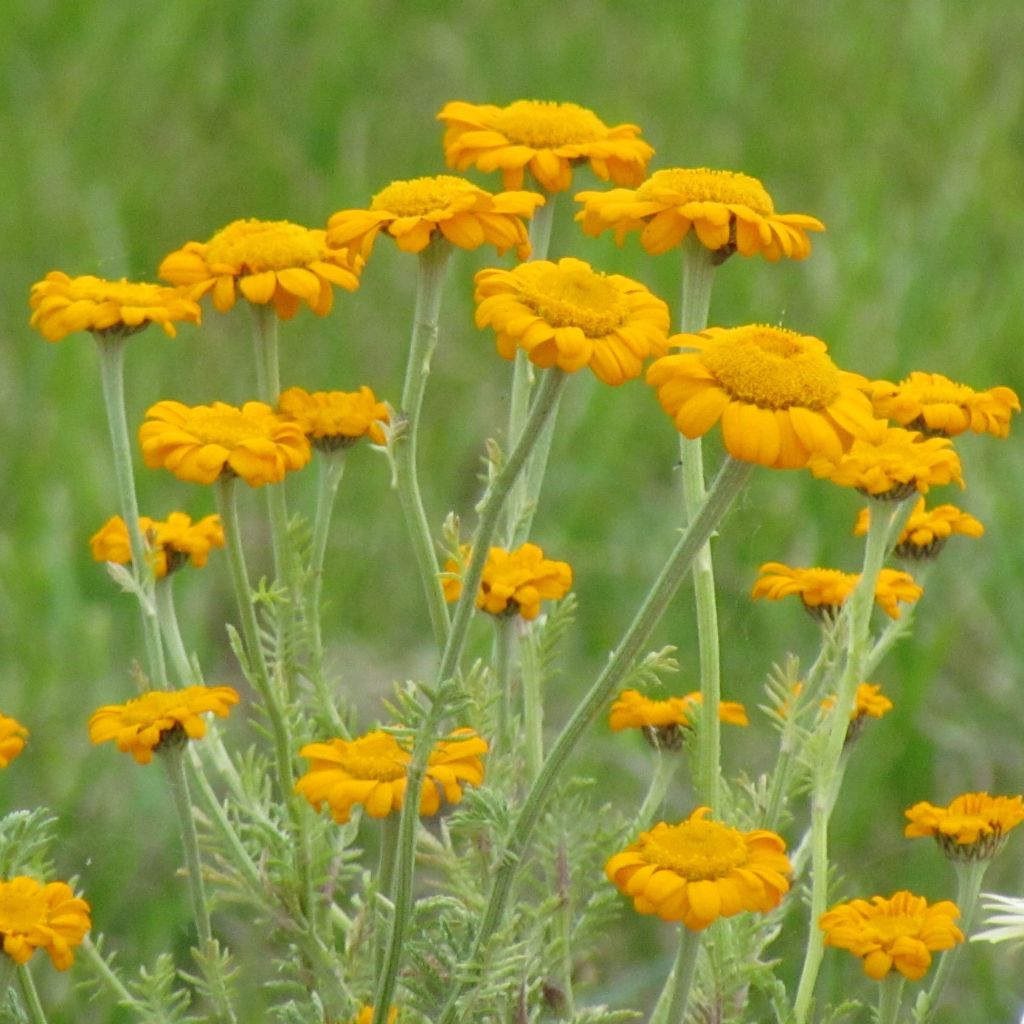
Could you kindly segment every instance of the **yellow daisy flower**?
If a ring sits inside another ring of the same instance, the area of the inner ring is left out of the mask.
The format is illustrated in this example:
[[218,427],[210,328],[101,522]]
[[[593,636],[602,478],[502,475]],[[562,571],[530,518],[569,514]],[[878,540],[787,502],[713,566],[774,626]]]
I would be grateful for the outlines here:
[[459,101],[448,102],[436,117],[446,125],[443,143],[447,165],[463,172],[472,166],[483,172],[501,170],[504,189],[522,189],[526,169],[548,193],[563,192],[571,186],[573,167],[586,162],[600,179],[620,185],[638,185],[655,150],[639,137],[640,128],[630,123],[609,128],[590,110],[573,103],[520,100],[503,107]]
[[904,500],[916,491],[923,494],[932,486],[955,482],[964,487],[960,458],[947,437],[930,437],[898,427],[890,427],[878,438],[854,440],[849,449],[843,453],[814,455],[808,461],[808,468],[817,478],[826,478],[841,486],[853,487],[865,495],[880,500]]
[[702,436],[721,420],[725,448],[735,458],[774,468],[803,468],[816,453],[837,457],[857,438],[876,437],[883,428],[861,389],[865,378],[839,369],[828,356],[826,345],[820,339],[770,325],[750,325],[736,328],[708,328],[696,334],[677,334],[668,339],[669,347],[681,347],[684,351],[657,359],[648,370],[646,380],[656,389],[658,400],[679,431],[690,439]]
[[631,897],[638,914],[656,914],[665,921],[681,921],[688,929],[701,930],[717,920],[746,910],[764,912],[774,909],[788,890],[791,867],[782,837],[765,829],[745,832],[705,819],[710,808],[700,807],[678,825],[659,823],[623,851],[612,856],[605,865],[605,874],[624,894]]
[[32,312],[30,323],[47,341],[56,342],[75,332],[87,330],[101,337],[110,336],[125,337],[143,330],[152,323],[158,323],[168,336],[176,337],[176,322],[199,323],[200,307],[183,290],[150,283],[106,280],[89,275],[73,277],[59,271],[51,271],[44,279],[32,286],[30,301]]
[[1022,410],[1019,398],[1012,389],[1002,386],[978,392],[943,375],[916,371],[897,384],[882,380],[870,383],[869,393],[878,415],[896,422],[901,425],[930,435],[955,436],[967,431],[990,434],[1002,438],[1008,436],[1011,415]]
[[[361,804],[369,817],[381,818],[401,809],[407,785],[407,771],[412,755],[390,733],[374,730],[351,741],[335,738],[323,743],[306,744],[299,755],[310,760],[310,769],[295,783],[295,788],[317,811],[326,802],[336,823],[348,822],[354,805]],[[482,757],[487,751],[487,743],[471,729],[459,729],[452,735],[458,738],[439,742],[430,755],[420,796],[420,815],[433,815],[439,810],[442,796],[450,803],[460,802],[464,784],[481,785],[484,772]]]
[[949,900],[929,905],[926,899],[903,890],[888,898],[875,896],[869,901],[857,899],[836,906],[821,916],[819,924],[825,934],[825,945],[845,949],[862,958],[864,973],[880,982],[894,969],[911,981],[921,980],[931,964],[931,952],[950,949],[965,938],[954,922],[961,915],[956,905]]
[[240,408],[220,402],[191,407],[176,401],[164,400],[150,407],[138,433],[145,465],[150,468],[166,468],[181,480],[205,484],[214,483],[223,473],[234,473],[253,487],[281,481],[288,471],[300,469],[310,460],[311,450],[301,424],[290,417],[280,415],[263,402],[247,402]]
[[[824,568],[792,568],[780,562],[768,562],[760,566],[761,577],[755,582],[752,592],[753,599],[778,600],[794,594],[798,595],[807,611],[820,621],[827,622],[832,621],[859,581],[860,574]],[[875,601],[893,619],[900,618],[899,602],[916,602],[923,593],[923,588],[917,584],[908,573],[883,567],[876,584]]]
[[622,275],[597,273],[584,261],[566,257],[557,262],[539,260],[521,264],[510,270],[486,269],[476,274],[476,326],[490,326],[496,331],[498,352],[506,359],[514,359],[517,348],[522,348],[534,364],[545,369],[554,366],[571,373],[587,366],[604,382],[615,386],[640,375],[645,359],[665,353],[670,314],[667,305],[638,282]]
[[772,198],[758,179],[740,173],[702,168],[676,168],[657,171],[636,189],[620,188],[604,192],[584,191],[574,197],[585,205],[576,218],[587,235],[596,236],[612,227],[618,245],[629,231],[640,231],[640,242],[648,253],[661,254],[678,245],[692,229],[703,246],[716,253],[719,263],[735,252],[748,257],[759,253],[772,262],[784,256],[800,260],[810,254],[811,244],[806,232],[825,230],[821,221],[805,214],[776,214]]
[[1021,796],[1007,797],[992,797],[983,791],[960,795],[944,808],[925,802],[918,803],[904,812],[909,821],[904,834],[908,837],[933,836],[945,854],[952,859],[970,861],[991,858],[1001,850],[1008,832],[1024,821],[1024,800]]
[[[848,744],[856,740],[862,732],[867,718],[881,718],[895,707],[891,700],[881,693],[881,688],[876,684],[861,682],[857,687],[854,704],[849,716],[850,720],[844,741]],[[821,710],[828,713],[835,705],[836,697],[832,694],[821,701]]]
[[[173,511],[164,522],[144,516],[139,517],[140,530],[147,542],[155,576],[161,578],[177,570],[189,561],[197,568],[205,567],[212,547],[224,547],[225,539],[219,515],[209,515],[194,523],[188,514]],[[127,527],[121,516],[117,515],[110,518],[89,540],[94,561],[131,564],[131,553]]]
[[313,446],[319,450],[328,451],[353,445],[363,436],[367,436],[376,444],[384,444],[385,438],[381,425],[389,420],[387,406],[382,402],[378,402],[372,390],[365,385],[355,392],[329,391],[308,392],[298,387],[289,388],[280,395],[277,406],[280,412],[298,421]]
[[[679,750],[683,742],[683,730],[691,725],[692,709],[702,704],[702,694],[698,690],[681,697],[671,697],[660,700],[649,698],[632,688],[622,692],[612,704],[609,717],[610,728],[614,731],[636,728],[642,730],[644,736],[655,749]],[[749,723],[745,708],[740,702],[720,701],[718,716],[723,723],[746,727]]]
[[[350,1024],[372,1024],[374,1015],[374,1006],[370,1005],[364,1005],[358,1012],[355,1017],[351,1018]],[[395,1024],[398,1013],[397,1007],[392,1006],[388,1012],[386,1024]]]
[[346,251],[328,245],[324,229],[311,229],[286,221],[268,221],[245,219],[231,222],[206,242],[192,241],[165,257],[159,268],[159,276],[177,285],[186,287],[196,300],[210,291],[214,307],[222,313],[232,309],[239,295],[257,305],[273,304],[276,315],[282,319],[291,319],[304,301],[318,316],[326,316],[332,308],[334,285],[353,292],[358,286],[363,261]]
[[91,927],[89,903],[75,895],[67,883],[60,881],[44,884],[25,876],[17,876],[9,880],[0,881],[0,931],[4,951],[16,964],[26,964],[36,949],[44,949],[57,970],[64,971],[74,963],[73,947],[79,945]]
[[24,749],[29,730],[14,718],[0,713],[0,768],[6,768]]
[[[498,616],[518,614],[528,621],[539,616],[541,600],[557,600],[565,596],[572,585],[572,569],[568,563],[545,558],[542,548],[532,543],[526,543],[511,552],[499,547],[490,547],[476,600],[476,607],[492,615]],[[470,556],[470,547],[464,546],[461,552],[463,563],[451,558],[446,563],[442,586],[445,599],[449,602],[457,601],[462,591],[461,573]]]
[[473,250],[485,243],[493,245],[502,253],[513,247],[519,259],[527,259],[531,251],[525,222],[545,200],[541,194],[525,191],[509,191],[492,194],[464,179],[449,175],[394,181],[374,196],[368,209],[348,209],[335,212],[328,220],[327,237],[330,244],[369,256],[376,236],[382,230],[393,237],[401,251],[417,253],[425,249],[434,237],[442,236],[456,247]]
[[231,707],[239,702],[239,694],[231,687],[190,686],[176,691],[151,690],[121,705],[103,706],[93,713],[88,724],[90,739],[95,745],[113,739],[121,752],[130,753],[138,764],[149,764],[154,751],[165,745],[205,737],[207,727],[200,714],[211,712],[226,718]]
[[[980,537],[984,534],[984,526],[979,520],[951,504],[943,504],[927,510],[923,496],[915,505],[893,549],[894,555],[911,560],[924,560],[936,557],[952,535]],[[867,534],[870,522],[870,509],[866,508],[860,511],[853,533],[858,536]]]

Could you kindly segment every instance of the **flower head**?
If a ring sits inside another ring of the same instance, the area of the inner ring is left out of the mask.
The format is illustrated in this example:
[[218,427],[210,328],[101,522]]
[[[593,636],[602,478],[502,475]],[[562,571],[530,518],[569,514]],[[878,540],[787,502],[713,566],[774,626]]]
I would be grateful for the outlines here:
[[364,436],[368,436],[375,444],[383,444],[385,439],[381,424],[389,420],[387,406],[382,402],[378,402],[372,390],[365,385],[355,392],[329,391],[308,392],[298,387],[289,388],[278,397],[279,411],[297,420],[313,446],[321,450],[328,451],[351,446]]
[[506,359],[514,359],[517,348],[522,348],[535,365],[545,368],[554,366],[571,373],[588,366],[601,381],[615,386],[640,375],[645,358],[665,353],[669,322],[668,306],[639,283],[622,275],[598,273],[583,261],[566,257],[557,262],[539,260],[521,264],[510,270],[486,269],[476,274],[477,327],[490,326],[496,331],[498,352]]
[[[613,732],[633,728],[641,729],[646,739],[657,749],[679,749],[682,745],[683,737],[682,730],[691,726],[693,709],[702,704],[702,694],[698,690],[681,697],[671,697],[660,700],[649,698],[632,688],[622,692],[613,703],[610,711],[609,724]],[[746,727],[749,723],[745,708],[740,702],[720,701],[718,715],[723,723]]]
[[[943,504],[927,510],[923,496],[918,500],[903,529],[893,550],[894,555],[910,560],[925,560],[937,557],[949,537],[958,534],[977,538],[984,534],[984,526],[978,519],[950,504]],[[860,511],[854,530],[855,535],[866,535],[870,521],[870,509],[866,508]]]
[[[892,710],[894,705],[888,697],[881,693],[881,688],[876,684],[863,682],[858,684],[855,694],[854,704],[849,715],[850,720],[845,739],[845,743],[851,743],[857,739],[863,730],[867,717],[880,718]],[[831,695],[821,701],[821,710],[828,713],[836,704],[836,695]]]
[[[373,731],[352,740],[335,738],[323,743],[309,743],[300,750],[300,755],[310,760],[309,770],[296,782],[295,789],[317,810],[326,802],[336,823],[348,822],[354,805],[361,804],[369,817],[382,818],[401,808],[407,785],[407,773],[412,754],[389,733]],[[429,757],[420,797],[420,815],[433,815],[439,810],[442,795],[450,804],[462,800],[462,784],[480,785],[485,770],[481,758],[488,750],[487,743],[471,729],[459,729],[447,740],[440,741]]]
[[72,947],[80,944],[91,926],[89,904],[83,899],[76,897],[68,884],[62,881],[44,884],[25,876],[19,876],[0,882],[0,930],[4,952],[18,964],[26,964],[37,948],[45,949],[56,970],[67,970],[74,961]]
[[677,826],[661,822],[621,852],[611,857],[605,867],[606,876],[625,894],[633,899],[635,909],[642,914],[656,914],[665,921],[680,921],[691,930],[702,930],[720,917],[729,917],[745,910],[767,912],[775,908],[789,888],[790,865],[781,836],[763,829],[745,832],[705,819],[710,809],[702,806]]
[[904,813],[909,821],[904,834],[909,837],[933,836],[947,856],[954,860],[969,860],[989,859],[1001,850],[1008,832],[1024,820],[1024,800],[1021,796],[1007,797],[992,797],[983,792],[965,793],[956,798],[946,807],[939,807],[926,802],[916,804]]
[[929,905],[925,898],[901,890],[889,898],[875,896],[869,901],[857,899],[836,906],[821,916],[819,925],[825,932],[825,945],[848,950],[863,959],[864,973],[879,982],[894,969],[910,980],[920,980],[930,967],[932,952],[950,949],[965,938],[954,922],[961,915],[956,905],[949,900]]
[[734,458],[776,468],[803,468],[815,454],[838,457],[856,438],[877,436],[882,427],[861,389],[864,378],[837,368],[820,339],[769,325],[750,325],[736,328],[709,328],[696,334],[675,335],[668,339],[669,346],[682,346],[684,351],[655,360],[647,372],[647,382],[655,387],[660,404],[682,434],[691,439],[702,436],[721,420],[724,444]]
[[[224,547],[225,539],[219,515],[209,515],[193,523],[190,516],[181,512],[172,512],[164,522],[144,516],[139,518],[140,529],[147,543],[154,574],[159,579],[190,562],[197,568],[205,567],[212,547]],[[132,561],[127,527],[121,516],[115,514],[89,540],[94,561],[128,564]]]
[[747,257],[759,253],[772,262],[785,256],[799,260],[810,254],[811,244],[806,232],[825,230],[821,221],[804,214],[775,214],[773,200],[759,180],[740,173],[703,168],[658,170],[636,189],[620,188],[605,192],[585,191],[575,197],[585,205],[577,216],[585,233],[594,237],[612,227],[619,245],[629,231],[640,231],[640,242],[648,253],[661,254],[680,244],[692,228],[703,247],[716,252],[719,263],[736,251]]
[[47,341],[56,342],[75,332],[87,330],[100,337],[115,336],[125,337],[143,330],[151,323],[158,323],[168,336],[176,337],[176,322],[199,323],[200,307],[183,290],[150,283],[106,280],[87,275],[73,278],[60,271],[51,271],[44,279],[32,286],[30,301],[32,312],[30,323]]
[[[374,1016],[374,1005],[366,1005],[361,1007],[356,1016],[352,1018],[349,1024],[372,1024]],[[392,1006],[388,1012],[386,1024],[395,1024],[398,1013],[398,1007]]]
[[443,143],[447,164],[461,172],[472,166],[484,172],[501,169],[504,189],[522,189],[526,169],[544,189],[553,193],[567,190],[571,186],[573,166],[587,162],[599,178],[620,185],[639,185],[654,149],[638,137],[641,131],[637,125],[624,124],[609,128],[590,110],[573,103],[520,100],[504,107],[458,101],[448,102],[436,117],[446,125]]
[[[752,597],[776,600],[795,594],[799,596],[808,612],[821,621],[831,621],[859,582],[860,574],[842,572],[834,569],[818,568],[792,568],[780,562],[767,562],[760,567],[761,577],[756,581],[752,591]],[[908,573],[883,567],[880,572],[875,591],[875,600],[892,619],[900,618],[899,602],[916,602],[924,591]]]
[[272,304],[278,317],[288,319],[294,316],[303,301],[320,317],[332,309],[334,285],[353,292],[358,286],[362,260],[346,251],[328,245],[324,229],[311,229],[290,222],[245,219],[232,222],[212,236],[207,242],[190,242],[164,258],[158,271],[162,278],[189,289],[191,295],[197,299],[210,292],[214,306],[219,312],[227,312],[233,307],[239,295],[256,305]]
[[91,717],[88,724],[90,739],[95,745],[113,739],[121,752],[130,753],[138,764],[149,764],[154,751],[166,745],[201,738],[206,734],[206,724],[200,715],[211,712],[220,717],[226,717],[231,707],[239,702],[239,694],[231,687],[190,686],[180,690],[170,691],[151,690],[121,705],[110,705],[99,708]]
[[[545,599],[556,600],[565,596],[572,584],[572,570],[568,563],[547,559],[539,545],[526,543],[511,552],[499,547],[490,547],[476,600],[476,607],[494,616],[518,614],[528,620],[536,619],[540,611],[540,602]],[[450,602],[457,600],[462,592],[462,564],[450,558],[445,565],[446,576],[441,580],[445,599]],[[464,547],[461,553],[467,560],[470,553],[469,547]]]
[[6,768],[23,750],[30,731],[14,718],[0,713],[0,768]]
[[281,415],[263,402],[247,402],[240,408],[220,402],[192,407],[166,399],[149,408],[139,433],[144,462],[149,468],[166,468],[181,480],[206,484],[213,483],[224,474],[232,472],[254,487],[281,481],[288,471],[299,469],[311,458],[310,446],[300,423],[290,417]]
[[346,209],[334,213],[328,220],[327,237],[330,244],[369,255],[376,237],[381,230],[392,236],[402,251],[419,253],[439,234],[459,248],[474,250],[486,242],[496,247],[500,254],[513,247],[519,259],[527,259],[531,250],[524,223],[545,200],[540,194],[524,191],[509,191],[491,194],[465,179],[449,175],[395,181],[374,196],[368,209]]
[[931,486],[947,484],[954,481],[963,486],[960,460],[949,439],[944,437],[925,437],[917,432],[895,427],[886,429],[880,437],[869,439],[855,439],[848,451],[843,453],[814,455],[807,466],[816,477],[824,477],[841,486],[853,487],[865,495],[881,500],[903,500],[915,492],[926,493]]
[[990,434],[1000,438],[1008,436],[1011,415],[1021,410],[1020,400],[1012,389],[1002,386],[978,392],[966,385],[957,383],[942,375],[914,371],[905,379],[897,384],[882,380],[870,383],[869,393],[878,415],[929,435],[955,436],[967,431]]

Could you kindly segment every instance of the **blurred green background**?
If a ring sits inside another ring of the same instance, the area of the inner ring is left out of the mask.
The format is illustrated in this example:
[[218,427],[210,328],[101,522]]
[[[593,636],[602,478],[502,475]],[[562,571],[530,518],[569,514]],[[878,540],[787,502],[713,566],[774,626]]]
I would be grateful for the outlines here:
[[[168,929],[188,938],[163,776],[88,743],[84,723],[94,706],[127,698],[140,645],[134,608],[90,559],[86,539],[115,509],[95,354],[86,335],[49,346],[28,329],[27,290],[49,270],[149,279],[165,253],[243,216],[321,224],[335,209],[363,205],[390,180],[444,172],[436,113],[449,98],[503,104],[519,98],[571,100],[593,108],[607,123],[637,122],[657,151],[653,166],[717,166],[759,176],[784,212],[810,212],[828,224],[807,262],[775,264],[735,257],[717,274],[713,323],[774,322],[825,338],[839,364],[870,376],[900,378],[913,369],[942,372],[980,388],[1003,383],[1024,391],[1024,61],[1024,7],[1019,0],[807,3],[725,0],[407,3],[390,0],[135,0],[131,3],[7,0],[0,49],[0,413],[4,499],[0,505],[0,707],[33,730],[27,751],[0,779],[0,806],[50,805],[61,817],[60,876],[78,875],[100,929],[128,962],[154,956]],[[953,541],[930,579],[913,640],[900,646],[877,674],[897,709],[863,737],[837,815],[834,850],[851,895],[910,888],[936,899],[953,895],[953,875],[930,844],[902,839],[902,808],[921,799],[943,802],[968,789],[1021,792],[1024,459],[1019,442],[967,437],[960,446],[969,488],[945,495],[985,521],[983,541]],[[671,544],[676,504],[675,435],[641,382],[610,390],[581,373],[568,392],[534,539],[575,568],[581,616],[550,716],[559,722],[602,662]],[[755,706],[772,660],[814,653],[815,627],[795,604],[752,604],[746,596],[762,560],[857,568],[856,497],[798,474],[761,471],[717,542],[726,696]],[[371,718],[392,682],[430,670],[429,632],[384,460],[361,448],[351,455],[331,540],[328,624],[342,681]],[[472,273],[495,259],[483,250],[454,258],[421,444],[428,512],[438,526],[449,508],[471,520],[484,438],[501,433],[510,370],[472,323]],[[341,294],[326,321],[304,311],[282,330],[283,384],[348,389],[364,383],[397,402],[411,312],[414,260],[380,241],[356,294]],[[241,307],[171,341],[152,330],[131,343],[127,371],[130,422],[161,397],[194,403],[252,397],[247,314]],[[1018,952],[988,946],[964,956],[945,1020],[1006,1021],[1023,1000]],[[237,681],[222,629],[230,604],[216,556],[207,570],[178,577],[186,630],[216,683]],[[593,996],[620,1006],[648,1004],[663,975],[673,930],[625,911],[643,968],[618,955],[600,962]],[[679,260],[584,237],[572,223],[572,196],[561,197],[552,250],[638,277],[676,307]],[[600,726],[576,763],[618,801],[638,800],[651,766],[645,748]],[[210,492],[143,469],[139,480],[143,513],[211,512]],[[767,766],[772,734],[756,712],[751,730],[729,732],[728,772],[755,775]],[[42,961],[36,971],[58,1020],[105,1020]],[[679,644],[685,691],[697,685],[688,597],[681,595],[657,642]],[[851,958],[829,954],[823,991],[874,998]],[[1024,891],[1021,839],[1015,836],[986,883],[1001,892]],[[311,493],[312,472],[289,482],[295,508]]]

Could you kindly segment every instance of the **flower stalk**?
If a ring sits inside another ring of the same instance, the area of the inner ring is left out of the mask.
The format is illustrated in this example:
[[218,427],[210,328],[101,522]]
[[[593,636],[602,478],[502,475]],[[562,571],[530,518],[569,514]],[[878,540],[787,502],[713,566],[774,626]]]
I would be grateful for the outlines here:
[[684,1021],[695,974],[703,933],[680,925],[679,941],[674,965],[671,971],[651,1017],[651,1024],[675,1024]]
[[44,1010],[27,964],[19,964],[17,968],[18,979],[25,1005],[28,1011],[30,1021],[34,1024],[47,1024],[48,1020]]

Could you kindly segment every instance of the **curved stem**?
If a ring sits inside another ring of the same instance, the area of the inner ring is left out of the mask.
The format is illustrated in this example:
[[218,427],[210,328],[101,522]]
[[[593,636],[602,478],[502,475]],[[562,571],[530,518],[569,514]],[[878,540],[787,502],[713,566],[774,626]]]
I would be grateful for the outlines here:
[[532,784],[540,773],[544,757],[543,726],[544,712],[541,670],[538,657],[536,637],[532,630],[522,638],[519,646],[524,730],[525,756],[528,782]]
[[18,978],[22,993],[32,1024],[47,1024],[47,1018],[42,1006],[39,996],[27,964],[19,964],[17,970]]
[[494,698],[497,702],[497,735],[491,753],[504,756],[510,754],[514,748],[512,665],[512,654],[515,643],[514,631],[516,627],[515,617],[505,616],[496,620],[493,647],[492,663],[494,671]]
[[666,751],[659,748],[655,753],[656,758],[655,767],[647,793],[636,816],[635,823],[630,833],[649,829],[656,814],[662,807],[680,760],[679,751]]
[[161,633],[170,658],[173,670],[179,679],[179,685],[202,685],[202,679],[189,658],[180,632],[173,595],[172,576],[168,575],[155,581],[154,587],[155,605]]
[[167,678],[159,627],[152,598],[152,574],[147,557],[147,546],[141,533],[124,397],[124,352],[126,340],[123,336],[96,334],[96,340],[100,358],[101,381],[112,451],[119,508],[127,529],[132,562],[131,571],[136,583],[143,628],[147,667],[150,677],[150,685],[156,688],[166,688]]
[[[680,538],[667,560],[665,565],[605,667],[564,728],[547,756],[540,774],[529,791],[514,824],[511,837],[493,882],[489,900],[466,964],[479,964],[482,951],[501,923],[514,878],[536,825],[547,804],[566,762],[581,737],[605,705],[609,697],[634,664],[701,549],[749,478],[754,465],[727,458],[700,511]],[[453,986],[441,1020],[442,1024],[450,1024],[455,1016],[457,1002],[467,982]]]
[[693,931],[681,925],[678,949],[673,968],[651,1016],[651,1024],[680,1024],[684,1019],[696,970],[697,961],[703,935],[702,931]]

